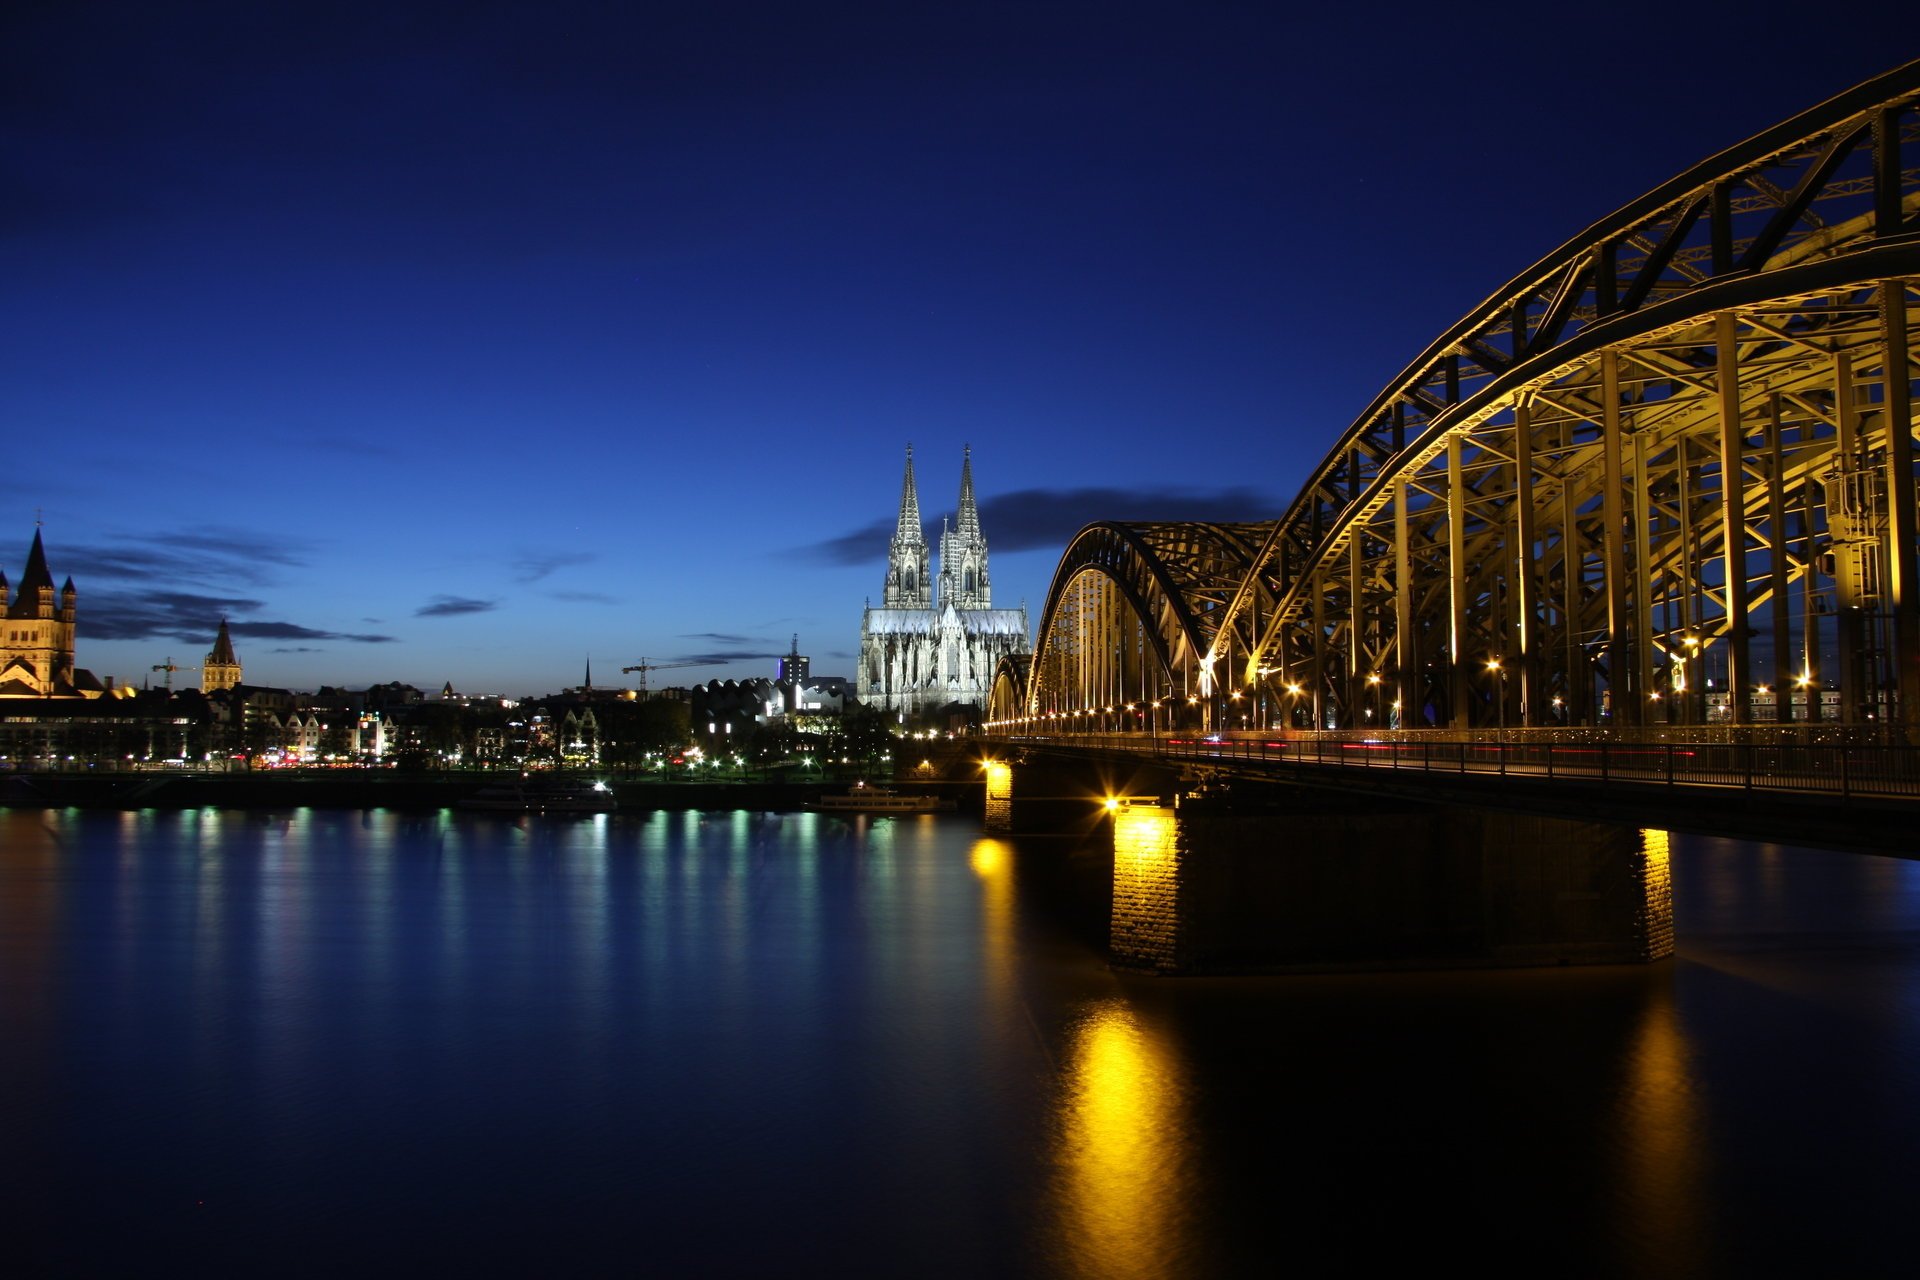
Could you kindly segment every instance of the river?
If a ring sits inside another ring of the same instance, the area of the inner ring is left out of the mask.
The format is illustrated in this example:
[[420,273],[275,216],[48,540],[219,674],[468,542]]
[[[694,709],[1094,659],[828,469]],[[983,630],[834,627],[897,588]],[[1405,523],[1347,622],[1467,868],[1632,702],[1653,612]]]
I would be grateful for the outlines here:
[[501,820],[445,813],[0,810],[0,1192],[32,1275],[337,1275],[346,1273],[1179,1277],[1458,1268],[1499,1275],[1910,1275],[1913,1207],[1920,1189],[1920,862],[1677,836],[1672,847],[1679,957],[1647,968],[1161,980],[1110,972],[1085,888],[1099,879],[1099,852],[1067,838],[985,839],[964,815],[864,818],[724,812]]

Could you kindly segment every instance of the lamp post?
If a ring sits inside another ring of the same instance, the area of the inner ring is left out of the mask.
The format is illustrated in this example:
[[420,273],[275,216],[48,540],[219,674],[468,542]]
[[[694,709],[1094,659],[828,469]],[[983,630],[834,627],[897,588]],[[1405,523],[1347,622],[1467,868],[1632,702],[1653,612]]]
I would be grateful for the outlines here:
[[1498,708],[1498,726],[1503,732],[1506,726],[1506,712],[1504,692],[1504,671],[1501,659],[1496,656],[1487,661],[1487,670],[1493,678],[1493,692]]

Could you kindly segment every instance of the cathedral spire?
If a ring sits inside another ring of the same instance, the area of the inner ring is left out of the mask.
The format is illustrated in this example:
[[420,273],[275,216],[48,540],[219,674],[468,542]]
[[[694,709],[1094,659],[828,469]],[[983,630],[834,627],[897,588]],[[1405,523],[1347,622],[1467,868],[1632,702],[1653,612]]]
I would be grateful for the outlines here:
[[981,532],[971,468],[971,450],[968,444],[964,452],[956,530],[959,537],[970,541],[981,539]]
[[912,446],[908,444],[905,470],[896,532],[890,543],[888,568],[882,600],[886,608],[924,608],[928,606],[931,586],[929,568],[930,556],[921,519],[913,468]]
[[906,463],[895,540],[901,544],[924,541],[924,530],[918,502],[911,443],[906,447]]

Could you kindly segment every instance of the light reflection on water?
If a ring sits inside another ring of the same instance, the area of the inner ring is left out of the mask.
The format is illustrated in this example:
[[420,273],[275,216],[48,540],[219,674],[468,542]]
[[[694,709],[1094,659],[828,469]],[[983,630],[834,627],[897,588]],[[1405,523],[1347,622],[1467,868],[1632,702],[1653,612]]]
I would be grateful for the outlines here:
[[1068,1030],[1068,1050],[1059,1084],[1059,1256],[1078,1274],[1107,1277],[1148,1277],[1180,1272],[1190,1252],[1188,1210],[1197,1192],[1188,1166],[1193,1154],[1185,1139],[1190,1120],[1180,1060],[1158,1029],[1141,1021],[1122,996],[1094,1003]]
[[1182,981],[1109,972],[1080,891],[1106,872],[1070,841],[982,838],[964,818],[680,813],[556,820],[375,813],[43,813],[0,810],[0,1184],[46,1270],[126,1271],[157,1255],[229,1270],[333,1271],[378,1252],[391,1266],[539,1272],[636,1261],[670,1275],[788,1272],[1130,1276],[1421,1265],[1457,1253],[1558,1274],[1750,1274],[1791,1265],[1870,1275],[1900,1248],[1920,1132],[1920,864],[1693,840],[1673,846],[1681,959],[1646,969]]

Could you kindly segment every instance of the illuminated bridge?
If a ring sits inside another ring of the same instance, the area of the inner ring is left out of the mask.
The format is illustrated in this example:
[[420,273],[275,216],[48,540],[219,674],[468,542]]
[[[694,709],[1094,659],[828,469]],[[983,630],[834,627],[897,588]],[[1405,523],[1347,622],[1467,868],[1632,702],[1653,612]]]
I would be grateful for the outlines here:
[[[1500,288],[1418,356],[1343,430],[1280,518],[1233,523],[1092,523],[1065,550],[1045,602],[1032,655],[1001,664],[989,709],[989,733],[1033,742],[1122,733],[1162,751],[1208,737],[1288,743],[1371,739],[1404,763],[1413,741],[1505,744],[1506,764],[1558,742],[1566,765],[1583,745],[1691,742],[1804,747],[1800,764],[1863,768],[1898,795],[1910,794],[1903,743],[1920,740],[1920,610],[1913,401],[1920,300],[1920,61],[1881,76],[1712,158],[1597,223]],[[1741,775],[1743,787],[1770,785],[1764,767]],[[1891,753],[1869,768],[1857,753],[1873,745]],[[1377,767],[1379,751],[1332,754]]]

